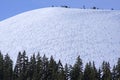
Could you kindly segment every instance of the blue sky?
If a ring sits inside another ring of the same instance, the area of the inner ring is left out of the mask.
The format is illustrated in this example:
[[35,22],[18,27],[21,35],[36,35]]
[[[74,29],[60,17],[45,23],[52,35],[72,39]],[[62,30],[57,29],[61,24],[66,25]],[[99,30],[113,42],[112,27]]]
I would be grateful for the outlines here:
[[23,12],[31,10],[45,7],[49,7],[53,5],[57,6],[66,5],[70,6],[71,7],[78,8],[82,8],[84,4],[87,8],[89,8],[95,6],[102,9],[109,9],[113,8],[117,10],[120,10],[120,0],[0,0],[0,21],[4,20],[5,19],[13,16]]

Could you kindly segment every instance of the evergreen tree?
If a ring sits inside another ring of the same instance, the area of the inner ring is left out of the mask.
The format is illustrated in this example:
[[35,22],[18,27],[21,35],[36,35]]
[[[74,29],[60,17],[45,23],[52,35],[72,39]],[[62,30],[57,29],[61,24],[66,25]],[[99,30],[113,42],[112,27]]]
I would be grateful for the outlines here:
[[49,61],[48,63],[48,58],[44,55],[42,59],[42,78],[40,79],[44,80],[48,80],[49,74],[48,76],[49,73],[48,72],[49,68],[48,67]]
[[8,54],[3,57],[3,56],[0,51],[0,80],[120,80],[120,57],[118,60],[117,65],[114,66],[112,70],[112,74],[110,69],[110,65],[109,63],[104,61],[102,64],[102,69],[99,68],[98,70],[96,69],[94,61],[93,63],[90,62],[85,65],[84,73],[83,70],[82,61],[78,55],[76,62],[73,66],[68,67],[67,63],[64,68],[60,60],[59,60],[57,64],[52,55],[49,61],[48,59],[45,55],[41,58],[40,54],[38,52],[38,54],[36,57],[34,53],[33,56],[32,55],[29,62],[27,55],[26,57],[26,52],[24,51],[23,53],[19,52],[17,59],[16,64],[14,68],[14,73],[13,70],[13,63]]
[[89,80],[89,76],[88,76],[90,72],[90,64],[87,63],[85,67],[84,74],[84,80]]
[[103,62],[102,67],[103,76],[102,74],[102,80],[112,80],[112,75],[111,74],[110,67],[109,63],[105,62]]
[[91,9],[97,9],[95,6]]
[[3,58],[3,56],[0,51],[0,80],[3,80],[3,62],[4,64]]
[[67,64],[65,66],[65,74],[66,78],[65,76],[66,79],[64,80],[68,80],[69,78],[70,71]]
[[84,72],[84,80],[92,80],[91,77],[91,62],[90,62],[86,64]]
[[82,69],[83,71],[82,67],[83,69],[82,61],[79,55],[77,58],[77,60],[75,64],[72,68],[71,73],[70,71],[71,76],[71,80],[82,80],[83,74]]
[[12,67],[13,69],[13,63],[8,54],[6,55],[5,56],[4,61],[4,65],[2,66],[4,66],[3,70],[4,76],[3,80],[12,80],[12,76],[13,72]]
[[120,59],[119,57],[116,67],[117,71],[117,75],[116,76],[118,80],[120,80]]
[[86,64],[84,72],[84,80],[98,80],[98,76],[96,75],[98,75],[97,70],[95,66],[94,61],[92,66],[91,62],[90,62]]
[[66,77],[64,69],[62,64],[60,60],[59,59],[58,66],[58,73],[57,77],[58,75],[57,80],[66,80]]
[[26,80],[27,78],[26,69],[27,71],[28,63],[28,56],[27,58],[26,53],[25,50],[21,56],[21,62],[20,60],[21,68],[20,78],[18,79],[22,80]]
[[114,64],[112,71],[112,80],[118,80],[117,77],[117,69],[115,65]]
[[35,78],[36,65],[36,61],[35,54],[33,54],[30,59],[30,60],[27,73],[28,77],[26,77],[30,80],[34,80],[32,79]]
[[48,75],[49,80],[55,80],[57,76],[57,66],[56,62],[53,58],[53,56],[51,56],[48,67],[49,68]]
[[26,72],[28,64],[28,57],[26,56],[26,52],[24,51],[22,55],[21,52],[19,52],[16,65],[15,64],[14,75],[14,80],[26,80],[27,79],[26,75],[27,77]]
[[95,66],[95,63],[93,61],[92,70],[92,76],[94,80],[98,80],[98,74],[97,70]]
[[69,65],[69,80],[73,80],[73,66],[71,65]]
[[33,79],[34,80],[41,80],[42,74],[42,60],[40,54],[38,52],[36,59],[36,68],[35,68],[33,76],[34,76]]
[[100,68],[99,69],[97,73],[97,79],[100,80],[101,80],[101,74],[102,72]]
[[16,63],[14,70],[13,76],[13,80],[17,80],[20,76],[20,75],[21,69],[20,71],[21,64],[20,63],[21,59],[21,55],[22,55],[20,51],[18,54],[18,55]]

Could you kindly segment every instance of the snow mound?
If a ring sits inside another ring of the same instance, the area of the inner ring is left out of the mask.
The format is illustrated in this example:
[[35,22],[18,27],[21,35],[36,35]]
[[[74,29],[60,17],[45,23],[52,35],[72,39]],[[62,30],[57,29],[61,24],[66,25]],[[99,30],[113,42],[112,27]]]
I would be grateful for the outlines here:
[[75,62],[77,56],[80,55],[83,60],[85,63],[89,61],[95,61],[96,65],[100,65],[101,64],[103,60],[108,61],[112,64],[112,65],[116,63],[118,58],[120,57],[120,11],[100,10],[81,9],[63,8],[55,7],[57,8],[45,8],[29,11],[15,16],[0,22],[0,48],[1,52],[5,54],[7,53],[11,56],[13,60],[16,60],[16,57],[19,51],[21,51],[26,50],[27,54],[27,55],[31,55],[34,53],[40,52],[42,54],[40,55],[46,54],[49,58],[52,54],[56,60],[62,59],[61,60],[65,65],[65,63],[72,64]]

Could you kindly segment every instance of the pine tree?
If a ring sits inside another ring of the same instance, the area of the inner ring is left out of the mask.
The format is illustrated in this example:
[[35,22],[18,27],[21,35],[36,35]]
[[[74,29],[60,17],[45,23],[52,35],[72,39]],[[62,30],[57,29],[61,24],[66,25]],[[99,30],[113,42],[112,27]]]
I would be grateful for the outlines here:
[[95,6],[91,9],[97,9]]
[[90,67],[89,66],[88,62],[85,67],[84,74],[84,80],[89,80],[89,75],[88,77]]
[[26,52],[24,51],[22,55],[21,52],[19,52],[16,65],[15,64],[14,73],[14,80],[26,80],[27,77],[25,76],[27,76],[26,72],[28,64],[28,57],[26,56]]
[[3,62],[4,62],[3,60],[3,56],[0,51],[0,80],[3,80]]
[[97,70],[95,66],[95,63],[93,61],[92,70],[92,77],[94,80],[98,80],[98,74]]
[[27,73],[28,77],[29,80],[33,80],[33,78],[35,78],[36,65],[36,61],[35,54],[33,54],[30,59],[29,66],[28,64],[28,69]]
[[117,72],[117,79],[120,80],[120,58],[119,58],[116,66]]
[[66,78],[65,76],[66,79],[64,80],[68,80],[69,78],[70,71],[67,64],[65,66],[65,74]]
[[13,70],[13,63],[8,54],[3,57],[3,56],[0,52],[0,80],[120,80],[120,57],[118,60],[117,65],[114,66],[112,70],[112,74],[110,69],[110,65],[109,63],[104,61],[102,65],[102,69],[99,68],[98,70],[96,69],[94,61],[92,64],[91,62],[87,63],[85,67],[84,72],[83,71],[82,61],[78,55],[76,62],[73,66],[68,67],[67,63],[64,68],[60,60],[59,60],[57,64],[52,55],[49,61],[48,59],[45,55],[41,58],[40,54],[38,52],[38,54],[36,57],[34,53],[33,56],[32,55],[29,62],[27,55],[26,57],[26,52],[24,51],[22,55],[20,51],[17,58],[16,66],[15,64],[14,73]]
[[49,69],[48,73],[49,77],[48,75],[49,80],[55,80],[57,75],[57,66],[56,62],[53,58],[53,56],[51,56],[48,67]]
[[34,76],[33,79],[34,80],[40,80],[42,76],[42,60],[40,54],[38,52],[36,59],[36,68],[35,68],[33,76]]
[[99,69],[97,73],[97,79],[100,80],[101,80],[101,74],[102,72],[100,68]]
[[49,68],[48,67],[49,61],[48,63],[48,58],[44,55],[42,59],[42,67],[43,67],[42,71],[43,75],[42,73],[42,78],[40,79],[44,80],[48,80],[49,73],[48,72]]
[[115,65],[114,64],[112,71],[112,80],[118,80],[117,77],[117,69]]
[[25,50],[21,56],[21,62],[20,60],[21,68],[20,78],[18,79],[22,80],[26,80],[27,78],[26,69],[27,71],[28,63],[28,56],[27,58],[26,53]]
[[89,63],[86,64],[84,72],[84,80],[98,80],[98,75],[97,70],[95,66],[94,61],[92,65],[90,61]]
[[69,65],[69,80],[73,80],[73,66],[71,65]]
[[12,75],[13,77],[12,73],[13,75],[13,69],[12,71],[13,65],[13,63],[8,54],[6,56],[5,54],[4,63],[3,67],[4,65],[3,71],[4,75],[3,80],[12,80]]
[[77,60],[72,69],[70,75],[71,73],[71,80],[82,80],[83,76],[83,71],[82,73],[83,68],[82,70],[83,66],[82,64],[83,64],[81,59],[79,55],[77,58]]
[[90,62],[86,64],[84,72],[84,80],[92,80],[91,77],[91,69],[92,71],[91,66],[91,62]]
[[18,54],[18,55],[15,67],[14,67],[13,80],[17,80],[20,76],[20,75],[21,69],[20,71],[21,64],[20,63],[21,59],[21,55],[22,55],[20,51]]
[[110,67],[109,63],[105,62],[103,62],[102,67],[103,76],[102,74],[102,80],[112,80],[112,75],[111,74]]
[[59,59],[58,66],[58,73],[57,77],[58,75],[57,80],[66,80],[66,77],[64,69],[62,64],[60,60]]

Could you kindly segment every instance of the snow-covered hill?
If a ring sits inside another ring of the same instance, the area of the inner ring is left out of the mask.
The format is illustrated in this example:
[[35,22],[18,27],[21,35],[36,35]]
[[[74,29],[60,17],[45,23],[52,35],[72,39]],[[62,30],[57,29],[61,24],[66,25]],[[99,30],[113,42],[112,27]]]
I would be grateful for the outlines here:
[[49,56],[53,55],[56,60],[61,59],[62,62],[65,63],[73,64],[74,63],[77,56],[80,55],[83,60],[83,62],[94,61],[98,66],[103,60],[108,61],[112,64],[112,65],[116,63],[117,60],[120,56],[120,11],[100,10],[81,9],[63,8],[41,8],[43,9],[39,9],[26,12],[10,18],[6,20],[0,22],[0,49],[3,54],[9,53],[11,57],[15,60],[18,53],[20,51],[26,50],[29,56],[30,55],[34,53],[40,52],[42,56],[44,54],[46,54],[49,58]]

